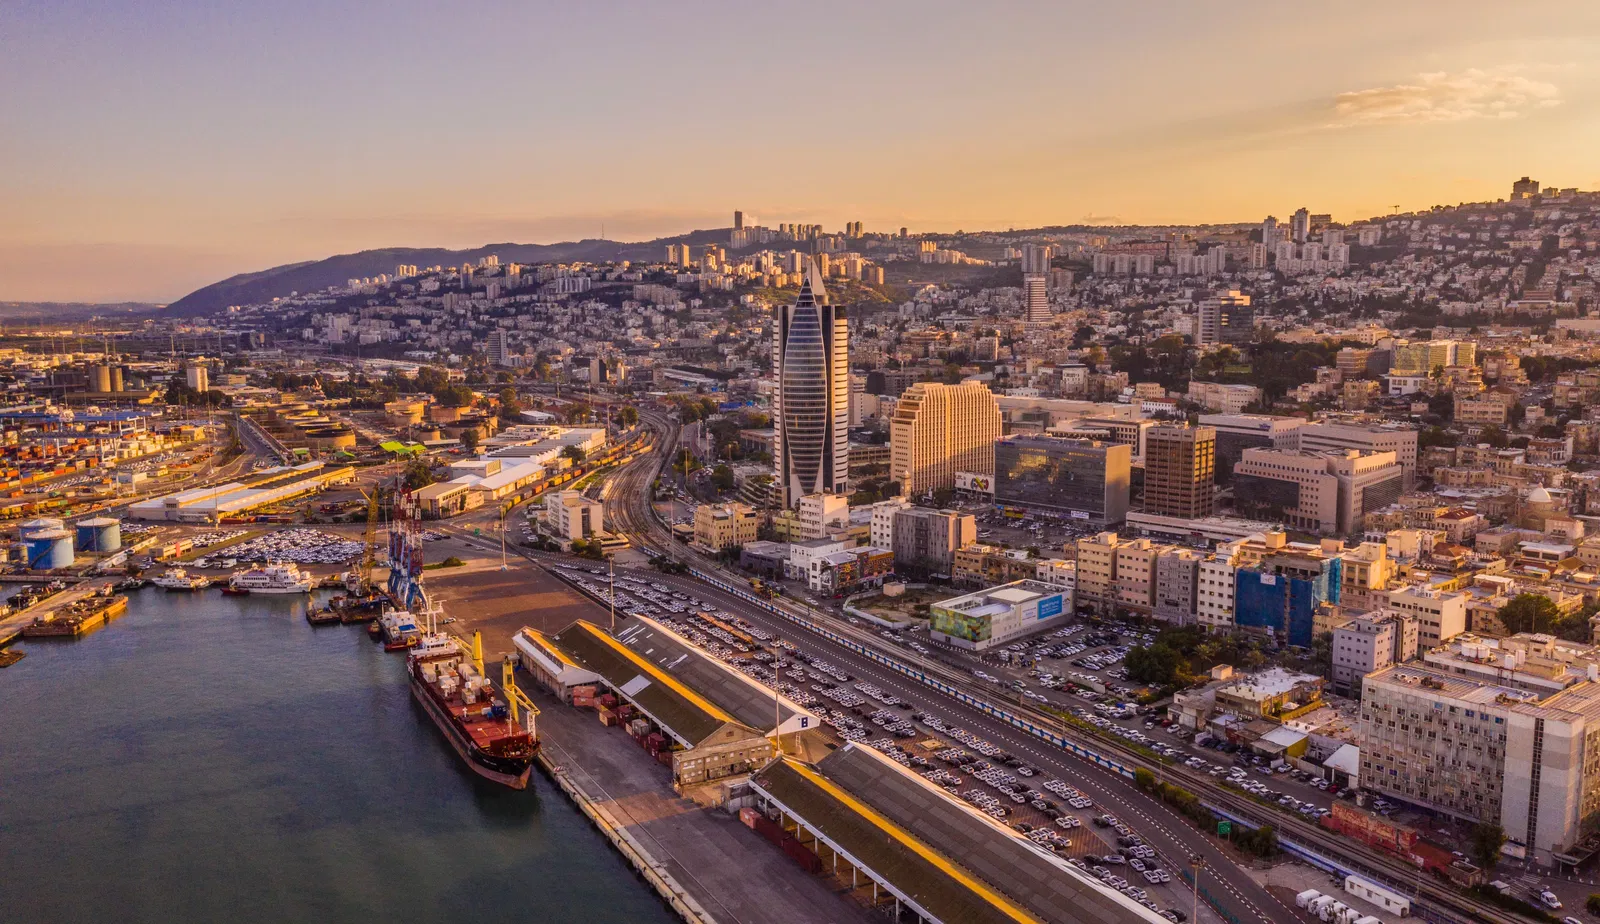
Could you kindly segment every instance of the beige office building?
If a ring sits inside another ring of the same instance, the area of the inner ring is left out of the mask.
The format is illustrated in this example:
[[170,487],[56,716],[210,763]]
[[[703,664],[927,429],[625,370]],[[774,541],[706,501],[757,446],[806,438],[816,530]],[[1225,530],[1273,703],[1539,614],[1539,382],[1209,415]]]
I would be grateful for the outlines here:
[[694,525],[695,543],[704,548],[719,551],[756,541],[759,517],[754,509],[741,503],[703,504],[695,510]]
[[1210,427],[1158,426],[1150,429],[1146,437],[1144,509],[1147,513],[1191,519],[1211,516],[1214,512],[1216,430]]
[[917,497],[938,489],[954,489],[957,471],[993,476],[995,471],[995,442],[1002,434],[1001,414],[993,393],[979,382],[954,385],[926,382],[914,384],[901,395],[891,419],[890,477],[900,483],[903,497]]

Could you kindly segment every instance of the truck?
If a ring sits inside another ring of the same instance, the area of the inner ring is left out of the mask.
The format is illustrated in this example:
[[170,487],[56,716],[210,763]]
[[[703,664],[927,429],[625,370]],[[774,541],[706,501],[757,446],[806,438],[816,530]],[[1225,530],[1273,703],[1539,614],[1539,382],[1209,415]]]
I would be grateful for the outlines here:
[[1297,908],[1302,909],[1306,909],[1310,903],[1322,897],[1322,893],[1315,889],[1308,889],[1297,894],[1295,902]]
[[1324,895],[1309,903],[1306,910],[1316,916],[1321,920],[1327,920],[1325,913],[1336,901],[1332,896]]

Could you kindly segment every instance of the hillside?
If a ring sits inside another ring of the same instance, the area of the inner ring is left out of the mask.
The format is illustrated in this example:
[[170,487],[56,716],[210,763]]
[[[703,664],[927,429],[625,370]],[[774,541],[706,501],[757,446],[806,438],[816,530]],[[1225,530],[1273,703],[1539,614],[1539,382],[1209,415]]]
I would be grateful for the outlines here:
[[661,259],[667,243],[725,241],[729,231],[713,229],[647,242],[620,242],[590,239],[552,244],[499,243],[466,250],[434,248],[384,248],[334,256],[321,260],[284,265],[257,272],[237,275],[192,292],[168,306],[166,313],[183,318],[212,314],[231,305],[258,304],[296,292],[305,293],[344,283],[351,278],[392,274],[399,263],[421,266],[473,264],[486,255],[496,255],[502,263],[522,263]]

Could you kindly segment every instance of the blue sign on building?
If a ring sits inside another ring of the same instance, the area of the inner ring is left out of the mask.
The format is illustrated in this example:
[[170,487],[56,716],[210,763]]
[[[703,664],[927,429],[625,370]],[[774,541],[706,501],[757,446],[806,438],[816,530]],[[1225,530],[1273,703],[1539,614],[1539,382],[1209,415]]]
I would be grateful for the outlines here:
[[1060,615],[1063,611],[1063,595],[1057,594],[1039,601],[1037,618],[1041,620]]

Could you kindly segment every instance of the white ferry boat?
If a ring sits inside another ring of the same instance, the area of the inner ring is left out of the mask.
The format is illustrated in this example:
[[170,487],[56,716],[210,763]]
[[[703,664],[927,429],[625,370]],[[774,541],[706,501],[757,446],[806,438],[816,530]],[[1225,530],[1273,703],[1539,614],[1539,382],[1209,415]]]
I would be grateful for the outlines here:
[[211,582],[207,577],[196,575],[190,575],[184,568],[171,568],[161,575],[152,579],[151,583],[155,586],[161,587],[169,591],[197,591],[210,586]]
[[269,563],[235,573],[230,577],[229,586],[233,591],[254,594],[301,594],[310,592],[314,583],[313,578],[304,572],[295,564],[291,563]]

